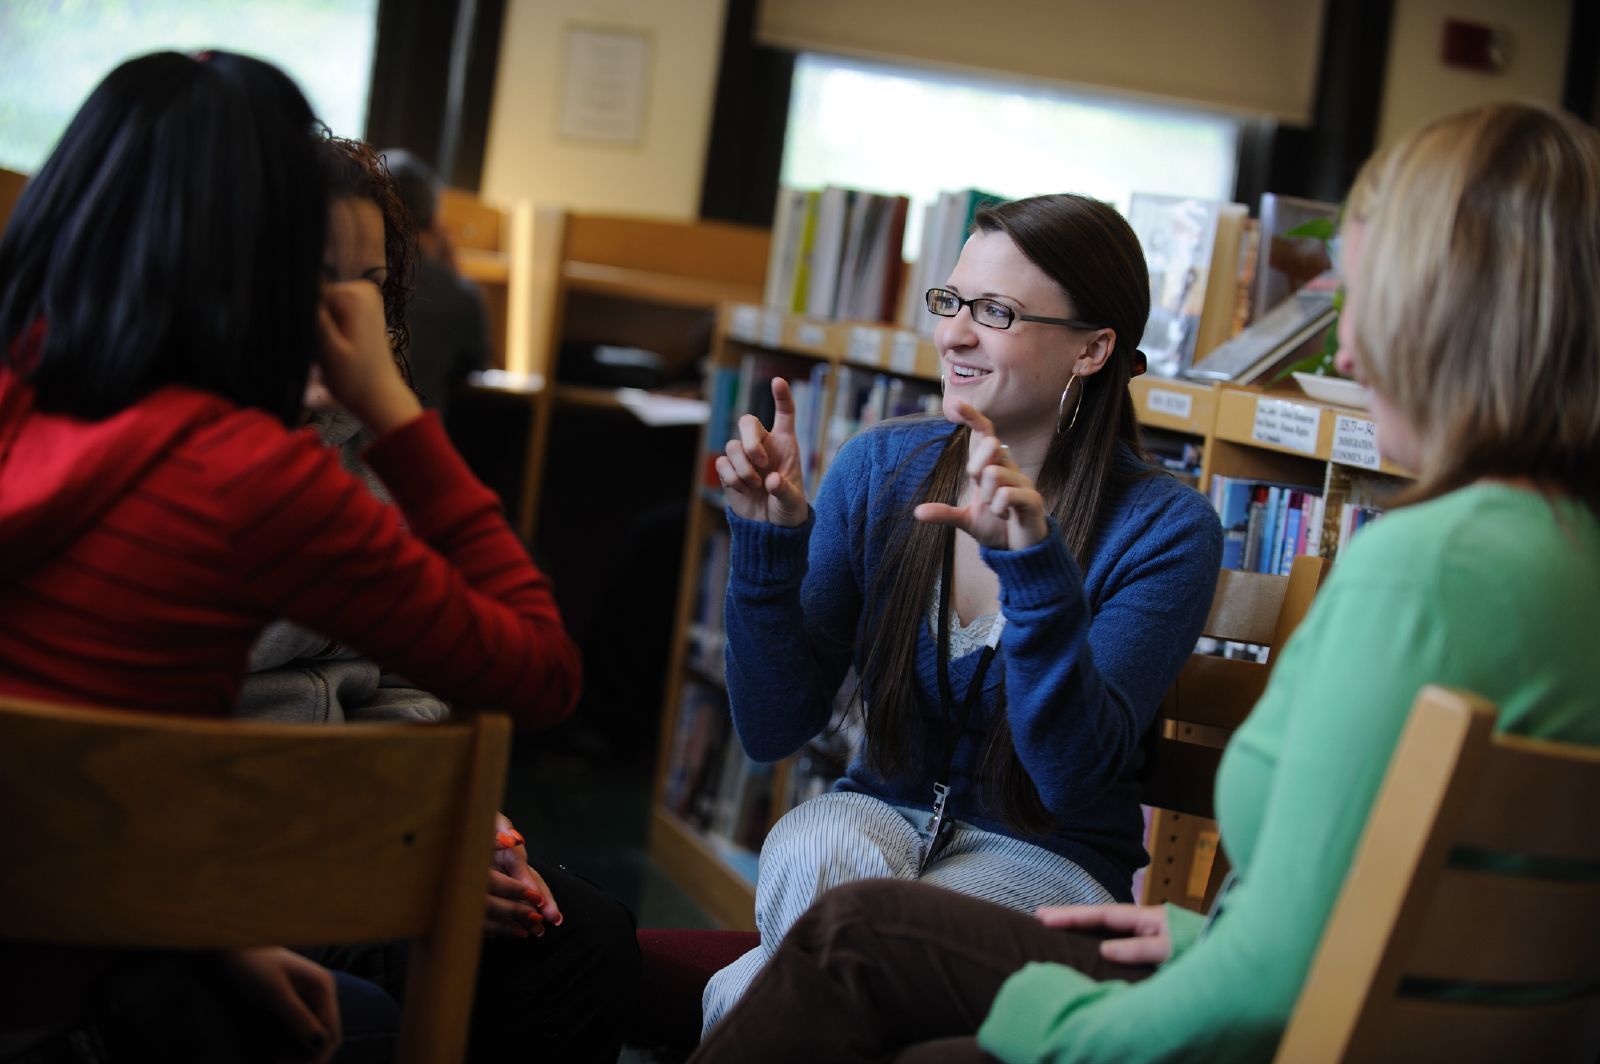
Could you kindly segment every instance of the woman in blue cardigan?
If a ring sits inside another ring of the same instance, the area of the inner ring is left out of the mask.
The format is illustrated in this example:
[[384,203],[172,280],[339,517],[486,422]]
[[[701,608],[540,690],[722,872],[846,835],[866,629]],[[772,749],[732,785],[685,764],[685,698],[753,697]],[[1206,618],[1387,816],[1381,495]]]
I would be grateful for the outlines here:
[[1136,236],[1113,207],[1085,197],[1053,194],[980,211],[950,279],[925,295],[943,368],[943,417],[893,420],[849,440],[824,476],[814,509],[806,504],[790,391],[781,379],[771,383],[777,412],[770,432],[748,415],[716,464],[727,500],[732,546],[726,609],[728,691],[737,734],[752,758],[769,761],[791,754],[828,725],[835,698],[853,667],[866,741],[832,792],[798,806],[775,825],[762,849],[756,906],[761,945],[711,979],[703,1004],[707,1030],[737,1000],[795,919],[827,888],[875,876],[923,881],[1029,912],[1041,905],[1129,900],[1132,873],[1146,862],[1135,772],[1162,694],[1194,646],[1214,589],[1222,542],[1217,517],[1203,498],[1144,461],[1128,381],[1145,367],[1136,345],[1149,313],[1149,280]]
[[[1346,296],[1339,322],[1339,367],[1369,385],[1381,452],[1417,474],[1405,503],[1340,550],[1338,565],[1277,664],[1265,693],[1230,741],[1216,780],[1216,811],[1234,873],[1208,917],[1169,907],[1073,906],[1027,915],[909,882],[858,882],[831,892],[797,922],[740,1007],[703,1044],[694,1064],[769,1059],[922,1062],[1265,1062],[1275,1057],[1419,688],[1432,683],[1478,692],[1499,706],[1499,731],[1600,747],[1593,664],[1600,621],[1600,232],[1600,134],[1570,114],[1500,103],[1442,118],[1389,144],[1364,166],[1347,203],[1343,233]],[[1506,981],[1412,987],[1414,1008],[1431,996],[1505,997],[1525,1005],[1558,988],[1523,984],[1508,970]],[[1530,1059],[1524,1030],[1473,1059]],[[1577,890],[1593,870],[1562,869]],[[1457,918],[1464,941],[1476,933],[1472,920]]]

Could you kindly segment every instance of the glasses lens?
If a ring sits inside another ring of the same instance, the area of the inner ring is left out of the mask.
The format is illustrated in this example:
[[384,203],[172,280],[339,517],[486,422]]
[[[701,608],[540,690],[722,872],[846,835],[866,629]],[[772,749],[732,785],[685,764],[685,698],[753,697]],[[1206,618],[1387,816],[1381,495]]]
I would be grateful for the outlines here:
[[994,328],[1007,329],[1013,321],[1013,312],[1007,305],[991,300],[980,299],[972,301],[973,316],[979,323]]
[[928,309],[935,314],[943,316],[953,316],[959,312],[961,302],[955,294],[943,289],[934,288],[927,291],[925,298]]

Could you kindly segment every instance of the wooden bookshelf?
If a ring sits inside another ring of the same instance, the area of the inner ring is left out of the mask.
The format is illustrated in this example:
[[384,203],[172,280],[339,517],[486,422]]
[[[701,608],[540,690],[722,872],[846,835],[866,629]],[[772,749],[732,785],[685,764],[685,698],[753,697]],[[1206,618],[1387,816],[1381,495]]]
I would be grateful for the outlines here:
[[531,363],[532,334],[528,317],[522,311],[532,286],[532,207],[524,201],[503,207],[481,199],[472,192],[455,188],[442,189],[438,205],[439,219],[452,241],[460,274],[479,285],[488,315],[493,367],[521,375],[536,372]]
[[1217,403],[1215,385],[1162,378],[1152,378],[1147,375],[1132,379],[1130,387],[1137,415],[1142,425],[1164,429],[1198,437],[1206,437],[1212,433]]
[[558,417],[620,408],[607,389],[571,382],[561,352],[572,345],[595,344],[642,348],[663,356],[670,374],[686,368],[704,354],[716,307],[723,302],[758,298],[770,240],[766,230],[720,222],[681,222],[542,209],[535,213],[528,242],[536,288],[528,300],[530,344],[525,372],[541,373],[552,384],[534,405],[522,482],[512,509],[515,528],[530,543],[537,538],[552,422]]
[[[1214,438],[1230,443],[1308,458],[1321,464],[1338,458],[1334,451],[1335,432],[1341,422],[1358,423],[1375,436],[1375,421],[1370,411],[1312,400],[1295,391],[1267,391],[1256,387],[1218,385]],[[1408,471],[1380,457],[1370,468],[1395,476],[1408,476]]]
[[[1296,483],[1326,484],[1329,467],[1342,459],[1363,467],[1375,460],[1335,448],[1335,429],[1341,423],[1371,426],[1369,411],[1313,400],[1302,393],[1144,376],[1129,386],[1139,420],[1146,428],[1192,438],[1202,446],[1201,490],[1207,490],[1212,474]],[[701,590],[701,569],[707,535],[721,526],[721,493],[705,484],[698,468],[691,489],[678,607],[662,715],[650,851],[681,887],[727,926],[750,927],[753,914],[754,884],[725,858],[721,843],[663,805],[685,682],[725,694],[725,684],[690,659],[687,638],[697,605],[705,594],[721,594],[721,588]],[[721,305],[712,347],[714,366],[735,367],[747,352],[764,353],[792,359],[797,366],[818,363],[884,373],[926,383],[939,380],[938,353],[929,337],[891,325],[816,320],[742,302]],[[771,821],[781,814],[780,796],[789,794],[793,757],[774,772]],[[1404,471],[1385,460],[1376,460],[1375,472],[1403,475]],[[703,441],[702,460],[709,460],[711,440]]]
[[705,835],[666,809],[657,806],[651,811],[650,854],[664,872],[714,918],[726,927],[743,930],[755,930],[753,907],[755,880],[730,863]]

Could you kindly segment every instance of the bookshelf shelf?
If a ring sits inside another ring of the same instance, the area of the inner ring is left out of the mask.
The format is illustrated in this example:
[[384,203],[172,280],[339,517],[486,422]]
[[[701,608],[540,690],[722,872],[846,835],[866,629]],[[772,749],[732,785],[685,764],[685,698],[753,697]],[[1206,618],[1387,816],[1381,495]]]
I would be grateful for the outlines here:
[[1211,434],[1216,407],[1216,386],[1166,378],[1152,378],[1146,375],[1134,379],[1129,386],[1141,424],[1197,436],[1205,436]]
[[759,286],[640,270],[597,263],[571,261],[562,264],[561,273],[569,291],[649,302],[700,308],[726,301],[748,300],[759,297]]
[[[551,562],[572,571],[590,571],[589,558],[573,546],[591,542],[558,507],[546,529],[539,524],[546,494],[568,490],[559,470],[551,478],[546,464],[553,432],[568,447],[604,446],[612,440],[605,427],[621,408],[614,389],[596,386],[595,368],[581,358],[600,346],[644,349],[657,355],[665,378],[683,377],[703,354],[717,308],[723,301],[758,299],[770,241],[766,230],[718,222],[678,222],[581,213],[521,204],[507,215],[452,189],[441,209],[458,247],[463,272],[482,283],[497,338],[497,360],[510,377],[549,382],[541,389],[477,381],[470,391],[498,408],[480,426],[469,416],[458,417],[475,437],[474,468],[501,496],[519,537],[545,551]],[[681,461],[687,442],[681,439],[649,454],[662,463]],[[520,413],[506,407],[519,391],[528,399]],[[625,529],[634,514],[614,514],[613,526]]]
[[768,308],[736,303],[723,307],[721,330],[728,339],[742,344],[808,356],[926,381],[938,381],[940,374],[938,353],[930,339],[913,331],[879,323],[818,320],[790,315]]
[[482,285],[505,285],[511,276],[512,268],[510,257],[503,253],[462,247],[457,253],[459,271],[465,277]]
[[567,383],[560,383],[555,386],[554,397],[557,404],[563,406],[596,409],[623,409],[616,389]]
[[725,690],[727,680],[691,657],[686,659],[684,666],[687,676],[697,682],[721,690]]
[[694,827],[666,809],[657,806],[652,813],[650,843],[652,857],[672,879],[724,926],[744,930],[754,930],[753,902],[755,885],[754,877],[728,859],[723,849]]
[[[1258,388],[1238,386],[1218,386],[1214,434],[1217,440],[1309,458],[1320,463],[1345,459],[1341,464],[1364,465],[1352,460],[1347,448],[1335,455],[1335,434],[1341,420],[1366,428],[1375,425],[1372,415],[1366,410],[1316,401],[1294,392],[1268,392]],[[1380,458],[1370,468],[1395,476],[1409,476],[1409,471]]]

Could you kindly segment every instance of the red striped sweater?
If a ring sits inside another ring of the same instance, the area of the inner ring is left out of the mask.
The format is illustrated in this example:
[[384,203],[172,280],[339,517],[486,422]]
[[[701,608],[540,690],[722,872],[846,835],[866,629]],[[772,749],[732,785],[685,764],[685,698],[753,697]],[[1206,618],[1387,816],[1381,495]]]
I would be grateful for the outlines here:
[[503,709],[525,727],[551,725],[569,713],[579,692],[580,666],[576,649],[563,628],[549,587],[503,519],[496,497],[472,477],[430,413],[385,434],[365,454],[406,517],[376,500],[309,431],[290,432],[268,416],[191,389],[165,388],[116,416],[93,423],[32,410],[31,391],[9,372],[0,371],[0,693],[136,709],[204,714],[224,714],[238,697],[249,647],[266,622],[285,616],[341,642],[457,704]]

